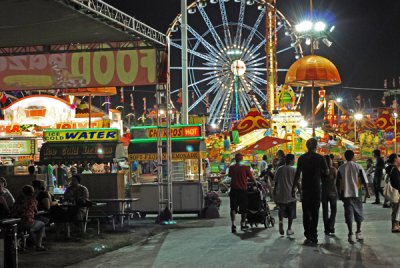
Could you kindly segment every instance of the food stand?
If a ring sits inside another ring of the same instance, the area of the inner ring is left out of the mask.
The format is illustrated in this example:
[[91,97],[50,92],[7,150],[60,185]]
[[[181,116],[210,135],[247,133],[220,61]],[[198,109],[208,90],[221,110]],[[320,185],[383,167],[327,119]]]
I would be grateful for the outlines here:
[[[203,193],[207,186],[203,169],[202,159],[204,159],[206,149],[204,141],[204,131],[201,124],[195,124],[191,125],[171,125],[172,154],[172,171],[173,203],[174,213],[200,213],[203,207]],[[128,148],[129,160],[132,167],[132,162],[137,161],[139,164],[136,173],[138,183],[132,184],[132,197],[140,199],[135,204],[136,209],[144,213],[158,213],[159,206],[158,201],[158,189],[156,169],[152,167],[156,167],[157,153],[157,126],[142,126],[140,127],[131,127],[131,141]],[[163,136],[166,137],[166,131]]]
[[[122,143],[119,142],[119,130],[115,128],[98,128],[96,129],[64,129],[60,130],[56,129],[47,130],[43,131],[43,138],[45,142],[42,146],[40,153],[40,161],[42,164],[63,163],[69,162],[78,163],[86,162],[112,164],[118,159],[126,157]],[[124,172],[106,172],[81,175],[82,179],[81,183],[88,188],[91,198],[125,198],[124,189],[125,185]]]

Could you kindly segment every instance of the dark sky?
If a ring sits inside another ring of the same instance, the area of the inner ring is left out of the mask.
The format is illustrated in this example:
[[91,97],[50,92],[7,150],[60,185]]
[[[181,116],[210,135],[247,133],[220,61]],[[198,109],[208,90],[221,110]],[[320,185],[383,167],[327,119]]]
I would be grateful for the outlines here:
[[[360,92],[364,100],[371,99],[374,105],[382,94],[375,91],[358,91],[340,88],[345,86],[368,88],[383,88],[383,80],[388,78],[388,87],[392,89],[392,79],[396,78],[396,86],[399,86],[400,66],[400,51],[399,47],[400,21],[399,13],[400,9],[400,0],[383,0],[379,1],[365,0],[314,0],[314,14],[327,20],[335,25],[335,29],[329,38],[334,42],[330,49],[321,44],[317,53],[328,58],[337,66],[343,80],[341,87],[337,87],[331,90],[350,99]],[[171,22],[180,11],[180,0],[149,0],[145,1],[105,0],[110,4],[160,31],[165,32]],[[292,22],[296,23],[309,14],[309,0],[277,0],[278,9]]]

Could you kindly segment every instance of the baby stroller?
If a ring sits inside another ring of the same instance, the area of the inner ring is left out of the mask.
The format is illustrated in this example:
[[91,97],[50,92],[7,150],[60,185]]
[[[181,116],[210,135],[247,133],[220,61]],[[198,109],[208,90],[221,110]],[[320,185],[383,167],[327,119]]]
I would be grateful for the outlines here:
[[270,210],[265,198],[265,191],[261,183],[254,184],[253,182],[248,182],[248,197],[247,218],[247,222],[251,227],[255,226],[258,227],[258,224],[264,224],[264,228],[273,227],[275,223],[275,219],[271,216]]

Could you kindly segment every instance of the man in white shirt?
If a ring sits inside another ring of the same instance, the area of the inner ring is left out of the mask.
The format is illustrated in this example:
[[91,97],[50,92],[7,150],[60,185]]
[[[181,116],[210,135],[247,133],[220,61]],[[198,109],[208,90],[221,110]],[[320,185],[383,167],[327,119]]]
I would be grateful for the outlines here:
[[352,225],[353,217],[357,224],[356,239],[362,242],[363,238],[361,232],[361,224],[364,219],[363,214],[363,209],[361,197],[359,195],[359,187],[360,189],[359,181],[363,184],[366,190],[366,195],[368,198],[370,197],[369,190],[367,186],[367,177],[365,172],[361,165],[354,162],[354,152],[351,150],[347,150],[344,155],[347,162],[339,167],[338,171],[337,180],[337,186],[340,199],[343,201],[344,207],[345,219],[348,229],[348,239],[349,243],[354,243],[354,237]]
[[258,174],[260,178],[262,178],[267,175],[266,174],[268,168],[267,159],[267,155],[263,155],[263,157],[261,161],[259,163],[258,168],[259,174]]

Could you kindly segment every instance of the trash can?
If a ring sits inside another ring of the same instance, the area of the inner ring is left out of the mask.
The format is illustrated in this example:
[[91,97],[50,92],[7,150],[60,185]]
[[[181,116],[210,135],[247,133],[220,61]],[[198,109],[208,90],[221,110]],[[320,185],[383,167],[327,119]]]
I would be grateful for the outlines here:
[[9,218],[11,219],[6,219],[0,220],[0,268],[18,268],[18,256],[17,233],[17,225],[20,221],[20,219]]

